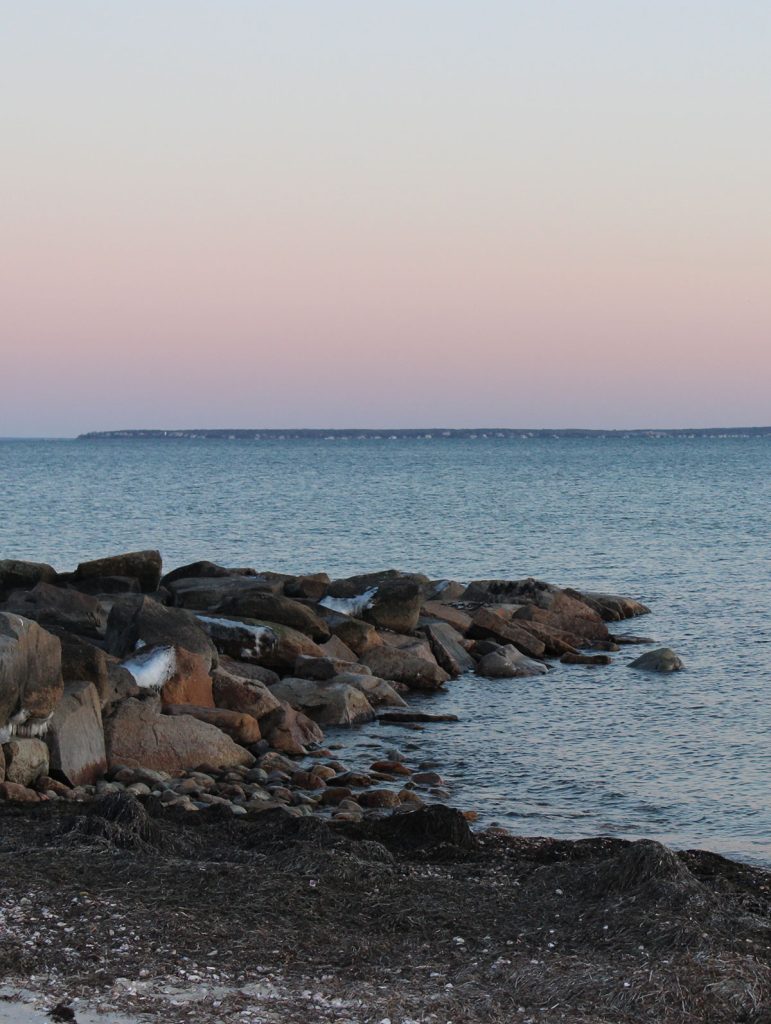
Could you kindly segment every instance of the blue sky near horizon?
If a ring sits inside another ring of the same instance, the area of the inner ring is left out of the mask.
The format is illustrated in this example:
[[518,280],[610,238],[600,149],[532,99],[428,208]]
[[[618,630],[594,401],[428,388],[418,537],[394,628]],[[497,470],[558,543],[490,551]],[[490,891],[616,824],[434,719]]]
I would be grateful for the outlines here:
[[747,425],[771,423],[771,5],[759,2],[501,0],[404,2],[209,0],[13,3],[0,0],[0,119],[4,148],[0,220],[0,435],[51,436],[125,427],[501,426],[612,427]]

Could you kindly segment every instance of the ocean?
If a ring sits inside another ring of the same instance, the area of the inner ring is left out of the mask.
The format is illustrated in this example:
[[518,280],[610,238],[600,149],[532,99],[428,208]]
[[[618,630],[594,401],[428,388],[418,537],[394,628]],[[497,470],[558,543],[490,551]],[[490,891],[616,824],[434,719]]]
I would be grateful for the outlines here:
[[609,668],[555,665],[547,677],[491,681],[471,676],[452,681],[442,695],[426,698],[431,710],[456,712],[461,720],[412,732],[380,724],[328,734],[349,761],[366,763],[386,747],[398,746],[413,759],[435,762],[450,787],[452,802],[521,834],[572,838],[600,834],[655,838],[678,847],[699,847],[769,865],[771,861],[771,437],[496,438],[245,440],[208,439],[0,440],[0,557],[47,561],[64,571],[81,560],[124,550],[158,547],[168,568],[203,557],[228,565],[339,576],[392,567],[456,579],[537,577],[562,585],[628,594],[651,606],[653,613],[621,627],[676,649],[687,670],[667,677],[636,672],[626,666],[643,648],[623,647]]

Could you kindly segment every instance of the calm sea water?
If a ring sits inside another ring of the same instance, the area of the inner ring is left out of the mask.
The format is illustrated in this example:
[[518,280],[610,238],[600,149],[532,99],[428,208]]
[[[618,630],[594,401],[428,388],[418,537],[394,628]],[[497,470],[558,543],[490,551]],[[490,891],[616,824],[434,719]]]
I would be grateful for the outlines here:
[[462,721],[415,733],[378,725],[336,736],[362,761],[396,744],[412,758],[438,761],[456,802],[523,834],[651,836],[680,847],[699,846],[769,864],[771,856],[771,439],[486,439],[466,440],[210,441],[0,441],[0,556],[49,561],[59,569],[114,551],[158,546],[169,566],[200,558],[283,571],[326,571],[338,576],[390,566],[458,579],[535,576],[560,584],[628,593],[653,607],[653,615],[623,625],[678,650],[688,671],[663,677],[630,671],[626,664],[641,648],[624,648],[607,670],[558,665],[547,677],[512,681],[456,680],[430,709],[457,712]]

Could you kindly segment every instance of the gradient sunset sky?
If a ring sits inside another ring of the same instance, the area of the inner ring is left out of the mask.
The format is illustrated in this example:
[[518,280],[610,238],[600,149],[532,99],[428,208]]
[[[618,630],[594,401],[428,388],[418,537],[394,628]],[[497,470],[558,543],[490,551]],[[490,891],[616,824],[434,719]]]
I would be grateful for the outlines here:
[[765,0],[464,0],[98,0],[0,0],[0,123],[2,150],[0,226],[0,435],[71,435],[85,430],[140,427],[550,426],[619,427],[771,424],[771,5]]

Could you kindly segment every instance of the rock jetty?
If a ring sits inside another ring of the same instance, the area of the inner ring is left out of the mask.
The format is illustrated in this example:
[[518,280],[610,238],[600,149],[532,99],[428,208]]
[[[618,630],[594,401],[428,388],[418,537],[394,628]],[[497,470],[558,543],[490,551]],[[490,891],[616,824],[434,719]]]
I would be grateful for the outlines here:
[[164,573],[160,552],[147,550],[81,562],[73,572],[58,572],[50,565],[14,560],[0,561],[0,800],[20,803],[81,802],[124,791],[164,807],[199,813],[218,806],[237,816],[279,808],[291,816],[320,815],[346,821],[408,812],[447,795],[439,775],[407,766],[397,750],[364,772],[349,771],[324,744],[324,729],[355,726],[381,717],[388,721],[432,720],[423,701],[419,713],[409,708],[411,695],[436,692],[465,672],[496,680],[546,674],[552,661],[592,668],[608,664],[622,644],[638,638],[612,633],[613,623],[647,613],[647,607],[628,597],[563,588],[536,579],[456,581],[391,570],[339,579],[320,573],[297,576],[199,561]]

